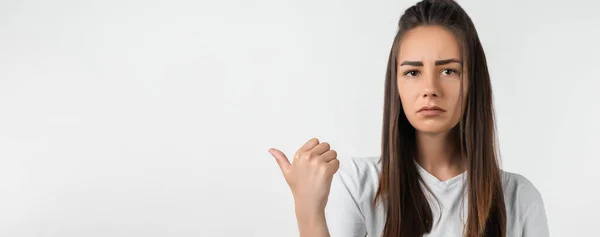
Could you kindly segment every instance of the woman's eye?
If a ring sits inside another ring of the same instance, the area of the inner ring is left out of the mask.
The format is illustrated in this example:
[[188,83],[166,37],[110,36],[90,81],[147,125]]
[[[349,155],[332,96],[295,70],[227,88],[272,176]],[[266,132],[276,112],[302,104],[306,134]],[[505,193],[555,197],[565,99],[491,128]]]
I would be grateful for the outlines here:
[[450,75],[458,73],[456,72],[458,71],[451,69],[444,69],[443,71],[442,69],[442,74],[446,75]]
[[418,75],[418,72],[414,70],[412,70],[405,72],[404,75],[407,76],[414,77]]

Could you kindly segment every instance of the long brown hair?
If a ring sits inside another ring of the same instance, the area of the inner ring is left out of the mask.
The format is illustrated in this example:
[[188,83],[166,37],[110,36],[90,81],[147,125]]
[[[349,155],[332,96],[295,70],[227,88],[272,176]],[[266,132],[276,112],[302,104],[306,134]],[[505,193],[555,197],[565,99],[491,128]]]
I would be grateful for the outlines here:
[[374,205],[379,201],[386,205],[386,222],[382,237],[411,237],[420,236],[431,231],[433,223],[432,212],[420,182],[422,181],[414,161],[417,151],[415,129],[409,122],[403,110],[397,87],[397,59],[400,42],[404,33],[419,26],[430,25],[441,26],[453,33],[459,43],[463,59],[466,63],[468,90],[463,115],[458,125],[451,130],[455,140],[460,142],[460,151],[468,166],[466,189],[464,193],[468,196],[468,215],[464,234],[468,237],[491,236],[498,237],[506,235],[506,215],[496,143],[494,113],[490,78],[483,49],[472,20],[458,4],[451,0],[423,0],[405,11],[399,21],[398,30],[391,49],[386,72],[381,156],[382,170],[379,178],[380,184],[374,201]]

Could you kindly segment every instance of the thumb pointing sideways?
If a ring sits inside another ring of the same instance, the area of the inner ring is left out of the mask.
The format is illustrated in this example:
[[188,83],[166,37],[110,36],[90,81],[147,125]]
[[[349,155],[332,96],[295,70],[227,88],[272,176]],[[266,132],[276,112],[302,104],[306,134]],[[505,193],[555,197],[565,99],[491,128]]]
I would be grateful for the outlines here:
[[284,175],[288,175],[287,174],[291,169],[291,164],[285,154],[277,149],[273,148],[271,148],[270,150],[269,148],[269,153],[275,158]]

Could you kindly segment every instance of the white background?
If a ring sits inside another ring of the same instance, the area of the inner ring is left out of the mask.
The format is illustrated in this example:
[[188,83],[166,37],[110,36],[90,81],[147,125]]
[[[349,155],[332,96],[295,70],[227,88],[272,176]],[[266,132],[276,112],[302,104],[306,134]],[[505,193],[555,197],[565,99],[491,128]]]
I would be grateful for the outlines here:
[[[268,0],[211,1],[71,0],[42,1],[0,0],[0,237],[48,236],[59,237],[132,236],[297,236],[292,196],[268,148],[277,147],[291,156],[299,146],[313,136],[331,143],[342,161],[349,156],[370,156],[379,154],[385,66],[400,14],[416,1]],[[543,194],[552,236],[596,236],[599,220],[600,112],[599,97],[600,20],[597,1],[570,0],[488,1],[459,1],[475,23],[488,58],[495,96],[503,169],[528,177]]]

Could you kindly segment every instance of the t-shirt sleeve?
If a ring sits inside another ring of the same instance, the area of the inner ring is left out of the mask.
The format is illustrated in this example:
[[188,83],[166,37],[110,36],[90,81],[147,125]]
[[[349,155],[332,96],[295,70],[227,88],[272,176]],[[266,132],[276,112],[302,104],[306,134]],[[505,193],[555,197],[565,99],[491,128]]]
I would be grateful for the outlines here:
[[532,203],[526,211],[523,220],[523,228],[522,237],[549,237],[549,231],[548,227],[546,214],[543,200],[542,200],[541,196],[537,190],[535,190],[536,201]]
[[332,182],[327,204],[325,210],[326,223],[331,237],[365,237],[367,233],[366,229],[364,216],[362,214],[356,199],[357,187],[356,182],[353,183],[352,176],[340,169],[334,176]]

